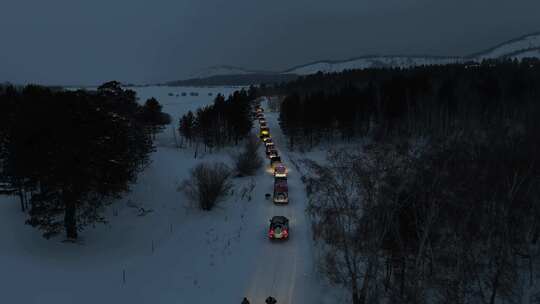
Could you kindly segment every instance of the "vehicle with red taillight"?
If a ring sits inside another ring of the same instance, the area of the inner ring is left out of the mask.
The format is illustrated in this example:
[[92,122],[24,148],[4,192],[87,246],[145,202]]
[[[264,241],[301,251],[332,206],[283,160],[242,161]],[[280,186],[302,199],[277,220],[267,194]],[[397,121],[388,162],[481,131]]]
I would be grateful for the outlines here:
[[270,225],[268,233],[268,236],[270,240],[285,240],[289,238],[289,221],[286,217],[282,216],[274,216],[270,221]]
[[276,204],[287,204],[289,203],[288,194],[288,189],[287,178],[282,178],[284,177],[277,178],[277,176],[274,180],[273,202]]

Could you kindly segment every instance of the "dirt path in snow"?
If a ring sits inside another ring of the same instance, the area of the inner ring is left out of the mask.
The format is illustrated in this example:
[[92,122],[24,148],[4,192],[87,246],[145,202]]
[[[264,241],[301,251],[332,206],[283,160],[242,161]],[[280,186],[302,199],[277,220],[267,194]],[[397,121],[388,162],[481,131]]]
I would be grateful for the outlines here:
[[[247,296],[252,303],[264,303],[264,299],[270,295],[276,298],[279,304],[317,303],[314,298],[319,291],[313,289],[316,285],[315,281],[311,234],[306,216],[307,199],[304,187],[299,173],[295,171],[287,155],[286,142],[278,123],[278,113],[270,113],[265,110],[265,118],[270,129],[270,133],[279,152],[283,162],[289,170],[288,182],[289,188],[289,205],[277,206],[270,200],[264,198],[264,193],[272,193],[273,187],[273,178],[267,158],[265,157],[265,166],[267,173],[257,181],[257,187],[255,191],[264,205],[258,211],[257,216],[260,220],[261,226],[253,229],[260,229],[260,239],[256,242],[259,247],[258,262],[251,276],[251,280],[248,285]],[[283,215],[290,219],[290,239],[284,242],[270,242],[266,236],[270,218],[276,215]],[[264,147],[260,152],[264,156]],[[258,130],[258,121],[255,126]],[[264,102],[263,107],[267,110]]]

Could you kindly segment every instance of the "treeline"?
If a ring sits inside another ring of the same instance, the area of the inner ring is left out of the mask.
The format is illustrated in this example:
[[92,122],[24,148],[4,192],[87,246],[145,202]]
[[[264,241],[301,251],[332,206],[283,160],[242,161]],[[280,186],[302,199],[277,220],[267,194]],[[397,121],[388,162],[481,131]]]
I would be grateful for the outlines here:
[[213,104],[199,109],[194,112],[190,111],[179,119],[179,134],[190,144],[202,144],[207,148],[221,147],[231,144],[238,144],[240,140],[246,137],[249,133],[252,127],[251,101],[255,98],[255,88],[252,87],[248,90],[244,90],[236,91],[226,99],[223,95],[216,96]]
[[[355,71],[307,77],[287,85],[290,91],[281,105],[281,124],[293,145],[315,145],[322,140],[344,141],[356,138],[367,138],[370,143],[356,146],[352,149],[335,152],[322,164],[308,162],[312,175],[306,179],[315,238],[321,250],[320,266],[327,278],[349,289],[353,303],[510,303],[533,302],[540,297],[538,290],[540,267],[540,133],[540,62],[536,60],[488,62],[480,64],[421,67],[404,70],[390,69]],[[326,79],[333,85],[332,89],[321,83]]]
[[495,128],[514,127],[527,128],[533,125],[539,113],[540,88],[540,61],[532,60],[495,62],[487,61],[481,64],[463,64],[419,67],[410,69],[375,69],[346,71],[341,73],[323,74],[302,77],[295,81],[272,88],[269,92],[287,94],[281,105],[280,123],[284,133],[289,137],[291,148],[296,144],[313,145],[322,140],[332,140],[338,138],[347,140],[373,134],[375,138],[391,136],[447,136],[456,132],[468,133]]
[[74,239],[85,226],[97,222],[104,222],[103,207],[129,190],[129,185],[135,181],[138,173],[149,163],[149,155],[154,150],[151,136],[171,119],[161,111],[161,106],[154,98],[141,105],[137,104],[135,92],[122,89],[119,82],[110,82],[101,86],[95,91],[73,91],[57,90],[36,86],[29,86],[19,89],[9,86],[0,88],[0,188],[2,194],[19,195],[22,210],[28,213],[27,223],[41,230],[46,238],[65,231],[68,238]]

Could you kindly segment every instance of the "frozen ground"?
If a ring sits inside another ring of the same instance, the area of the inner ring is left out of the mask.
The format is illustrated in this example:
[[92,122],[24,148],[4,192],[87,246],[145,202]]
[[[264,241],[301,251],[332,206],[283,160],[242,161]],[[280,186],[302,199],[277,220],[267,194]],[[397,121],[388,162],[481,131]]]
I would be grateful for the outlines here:
[[[303,185],[293,168],[290,177],[290,204],[286,206],[275,206],[263,196],[272,190],[272,176],[263,169],[253,178],[235,179],[235,190],[229,199],[211,212],[206,213],[190,207],[181,193],[177,192],[177,186],[197,162],[211,160],[229,161],[229,151],[212,154],[203,154],[199,159],[193,159],[193,149],[175,149],[172,130],[166,130],[158,137],[158,150],[152,155],[153,163],[140,177],[132,192],[107,210],[109,224],[89,228],[83,232],[81,244],[61,243],[62,237],[50,240],[43,239],[38,231],[24,224],[25,216],[19,210],[18,202],[14,198],[0,197],[0,303],[53,303],[57,304],[72,303],[240,303],[243,296],[248,296],[253,303],[263,303],[265,296],[272,295],[281,303],[341,303],[333,295],[332,289],[325,288],[315,275],[310,232],[304,211],[306,203]],[[182,88],[153,87],[136,89],[141,100],[154,96],[164,105],[164,110],[172,115],[175,123],[181,114],[211,102],[218,92],[228,94],[233,88],[186,89]],[[283,243],[270,243],[266,238],[268,219],[274,215],[285,215],[291,219],[291,240]],[[268,113],[267,118],[278,147],[283,144],[274,113]],[[150,212],[141,217],[139,211],[141,207]],[[200,91],[200,96],[189,96],[190,91]],[[188,96],[175,96],[183,91],[187,92]],[[288,158],[284,155],[285,162],[288,166]]]

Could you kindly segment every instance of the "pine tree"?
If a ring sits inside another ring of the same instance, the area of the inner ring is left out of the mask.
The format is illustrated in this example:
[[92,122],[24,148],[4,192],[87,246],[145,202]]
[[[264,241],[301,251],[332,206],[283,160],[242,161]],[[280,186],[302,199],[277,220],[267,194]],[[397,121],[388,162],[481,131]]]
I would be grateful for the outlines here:
[[[2,127],[0,131],[1,136],[9,140],[2,140],[0,170],[10,187],[26,191],[31,190],[29,217],[27,223],[43,231],[46,238],[65,231],[68,238],[73,239],[77,238],[78,232],[88,224],[106,221],[102,214],[104,206],[130,189],[129,185],[135,181],[138,173],[149,163],[149,153],[154,150],[148,129],[148,121],[141,117],[141,106],[137,104],[134,92],[120,88],[118,83],[113,82],[99,88],[97,94],[83,91],[52,91],[43,87],[29,86],[15,94],[18,101],[9,111],[9,127]],[[0,98],[0,107],[4,108],[10,97],[4,93]]]

